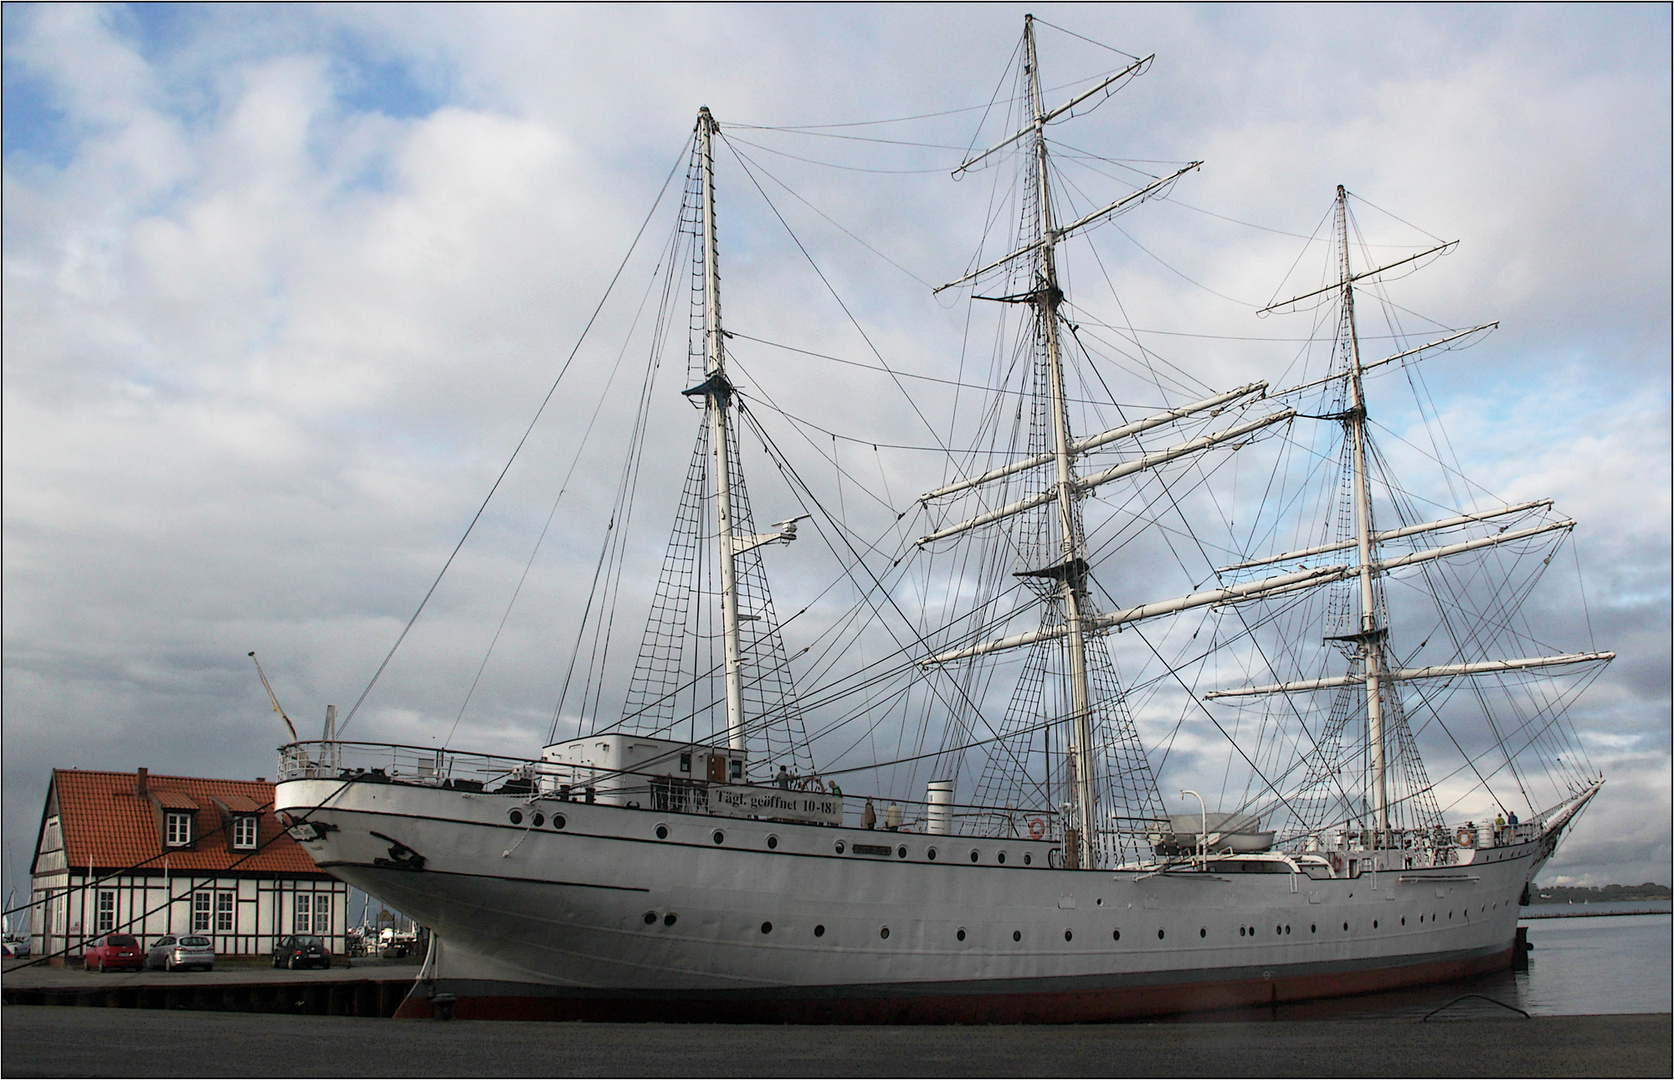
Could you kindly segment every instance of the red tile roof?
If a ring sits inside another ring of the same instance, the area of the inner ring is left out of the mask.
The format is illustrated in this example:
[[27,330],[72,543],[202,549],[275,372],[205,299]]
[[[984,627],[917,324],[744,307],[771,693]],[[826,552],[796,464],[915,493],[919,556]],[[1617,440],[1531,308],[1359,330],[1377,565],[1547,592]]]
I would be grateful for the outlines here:
[[200,804],[182,791],[176,790],[161,790],[154,788],[150,792],[161,806],[172,809],[200,810]]
[[[147,791],[166,807],[197,808],[191,849],[165,848],[152,798],[136,795],[137,773],[54,770],[53,783],[69,866],[121,869],[144,863],[142,870],[161,870],[165,854],[171,870],[227,870],[285,876],[321,874],[311,859],[283,829],[272,812],[274,784],[263,782],[148,775]],[[256,853],[232,850],[229,831],[214,799],[234,810],[260,807]]]

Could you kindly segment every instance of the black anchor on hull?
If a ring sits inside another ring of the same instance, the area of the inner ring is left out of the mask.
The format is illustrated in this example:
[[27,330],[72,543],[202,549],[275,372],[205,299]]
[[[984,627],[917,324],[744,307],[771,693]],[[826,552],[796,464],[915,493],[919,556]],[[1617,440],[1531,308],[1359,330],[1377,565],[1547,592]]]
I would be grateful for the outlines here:
[[390,842],[388,857],[375,857],[371,864],[376,867],[412,871],[423,871],[426,861],[424,857],[398,840],[381,833],[373,831],[369,835]]

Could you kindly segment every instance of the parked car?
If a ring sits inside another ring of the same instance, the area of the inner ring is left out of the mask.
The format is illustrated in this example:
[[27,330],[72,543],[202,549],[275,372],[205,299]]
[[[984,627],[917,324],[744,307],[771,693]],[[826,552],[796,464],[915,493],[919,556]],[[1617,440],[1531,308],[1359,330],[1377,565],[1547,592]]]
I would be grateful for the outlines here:
[[293,969],[308,967],[318,967],[327,969],[331,968],[331,955],[322,939],[317,936],[297,935],[283,938],[275,948],[272,959],[274,968],[286,967]]
[[4,934],[0,947],[6,957],[28,957],[31,953],[30,939],[24,935],[13,933]]
[[145,965],[147,969],[173,970],[196,967],[206,971],[212,970],[216,957],[211,939],[205,936],[184,936],[166,935],[155,942],[147,954]]
[[145,956],[136,938],[126,934],[109,934],[93,940],[84,950],[84,968],[89,971],[96,970],[100,972],[117,969],[142,970],[145,964]]

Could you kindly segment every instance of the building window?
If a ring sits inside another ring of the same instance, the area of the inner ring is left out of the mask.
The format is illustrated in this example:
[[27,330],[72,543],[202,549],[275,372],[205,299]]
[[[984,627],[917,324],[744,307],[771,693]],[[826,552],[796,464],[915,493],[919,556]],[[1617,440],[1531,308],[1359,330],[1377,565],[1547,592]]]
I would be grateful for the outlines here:
[[295,896],[295,904],[294,911],[295,917],[293,929],[295,933],[303,934],[311,933],[312,917],[312,901],[313,897],[311,893],[298,892]]
[[113,930],[115,926],[116,892],[112,891],[100,890],[97,896],[97,932],[102,933]]
[[166,845],[172,847],[182,847],[191,843],[192,817],[191,813],[169,811],[166,816]]
[[192,929],[194,933],[209,933],[211,929],[212,894],[207,891],[199,891],[193,893],[192,912]]
[[243,850],[250,850],[255,848],[257,843],[257,818],[253,816],[239,816],[234,819],[233,826],[233,848]]
[[235,929],[235,894],[231,891],[218,891],[215,895],[215,931],[222,933],[232,933]]
[[314,905],[313,932],[317,935],[330,935],[332,931],[332,895],[322,893],[314,895]]

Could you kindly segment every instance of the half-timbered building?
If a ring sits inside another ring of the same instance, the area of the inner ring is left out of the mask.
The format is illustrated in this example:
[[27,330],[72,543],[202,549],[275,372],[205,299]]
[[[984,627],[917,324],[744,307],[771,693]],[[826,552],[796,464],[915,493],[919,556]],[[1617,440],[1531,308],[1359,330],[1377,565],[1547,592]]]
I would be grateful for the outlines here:
[[85,942],[108,932],[132,933],[147,947],[163,934],[201,934],[212,938],[218,958],[270,954],[278,937],[297,932],[325,937],[333,954],[343,954],[348,887],[322,872],[288,834],[273,812],[273,785],[263,780],[245,781],[150,775],[143,767],[132,773],[56,769],[46,797],[33,864],[31,935],[36,957],[79,958]]

